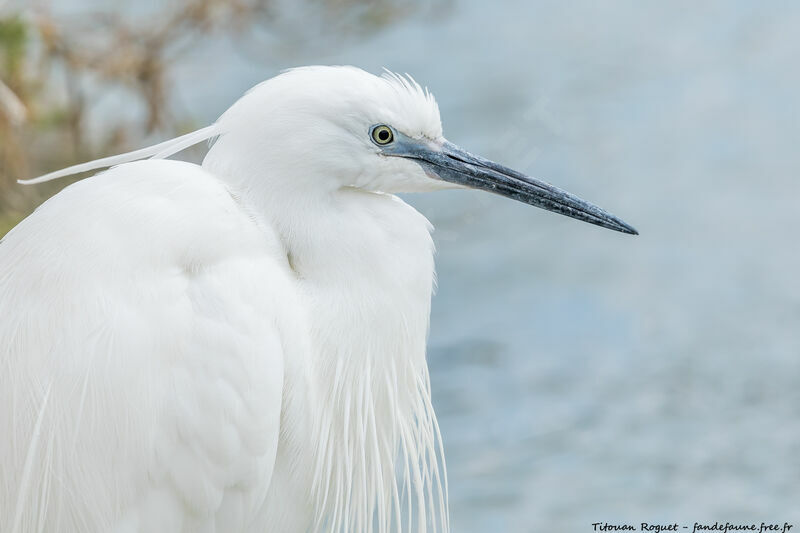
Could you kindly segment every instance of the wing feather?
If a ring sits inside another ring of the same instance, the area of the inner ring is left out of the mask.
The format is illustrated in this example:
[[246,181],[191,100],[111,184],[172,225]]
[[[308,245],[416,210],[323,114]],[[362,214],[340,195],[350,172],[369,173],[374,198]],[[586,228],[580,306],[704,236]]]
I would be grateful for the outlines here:
[[169,161],[151,161],[126,164],[68,187],[7,235],[0,247],[0,436],[0,531],[192,531],[237,530],[260,507],[268,489],[278,442],[283,382],[283,351],[279,315],[292,297],[285,258],[273,234],[246,214],[219,181],[195,165]]

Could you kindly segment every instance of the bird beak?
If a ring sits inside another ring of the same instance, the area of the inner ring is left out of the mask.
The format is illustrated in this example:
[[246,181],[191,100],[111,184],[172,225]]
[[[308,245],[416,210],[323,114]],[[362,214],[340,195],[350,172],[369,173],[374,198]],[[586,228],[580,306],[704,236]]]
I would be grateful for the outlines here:
[[382,150],[386,155],[404,157],[416,160],[425,170],[432,177],[471,188],[484,190],[595,225],[628,234],[639,235],[634,228],[617,217],[594,205],[550,184],[470,153],[447,141],[441,142],[415,139],[399,134],[393,143]]

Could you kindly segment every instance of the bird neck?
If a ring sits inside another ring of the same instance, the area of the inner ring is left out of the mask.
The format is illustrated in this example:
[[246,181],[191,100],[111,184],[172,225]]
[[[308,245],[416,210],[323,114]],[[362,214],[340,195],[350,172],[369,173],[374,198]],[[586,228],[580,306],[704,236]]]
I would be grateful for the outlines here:
[[[304,190],[260,184],[246,186],[229,174],[234,195],[240,195],[244,205],[278,233],[297,281],[298,293],[307,313],[310,346],[307,362],[286,361],[286,383],[307,382],[307,386],[293,391],[285,400],[284,411],[298,414],[283,418],[293,425],[282,429],[288,441],[312,448],[296,453],[311,460],[296,460],[298,476],[305,468],[312,490],[310,497],[318,518],[317,528],[338,531],[362,530],[377,522],[379,533],[391,530],[393,522],[400,529],[446,531],[448,526],[445,466],[438,426],[430,399],[430,385],[425,353],[434,271],[431,226],[425,218],[395,196],[347,188],[332,191]],[[213,170],[224,178],[226,174],[218,168]]]
[[416,525],[404,528],[422,531],[439,516],[442,520],[434,530],[446,530],[446,500],[441,469],[444,465],[437,424],[430,397],[430,386],[425,351],[433,278],[433,247],[427,220],[395,196],[342,189],[303,213],[303,220],[292,223],[293,233],[282,232],[310,314],[315,402],[313,496],[324,525],[335,531],[364,530],[375,520],[381,532],[391,530],[391,522],[401,520],[401,502],[413,504]]

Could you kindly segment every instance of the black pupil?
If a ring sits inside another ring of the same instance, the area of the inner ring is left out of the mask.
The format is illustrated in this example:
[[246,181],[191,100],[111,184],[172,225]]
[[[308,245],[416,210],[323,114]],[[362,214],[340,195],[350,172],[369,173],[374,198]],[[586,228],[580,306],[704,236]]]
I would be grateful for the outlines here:
[[388,140],[390,135],[389,134],[388,130],[384,129],[383,129],[378,132],[378,136],[379,140],[383,141],[387,141]]

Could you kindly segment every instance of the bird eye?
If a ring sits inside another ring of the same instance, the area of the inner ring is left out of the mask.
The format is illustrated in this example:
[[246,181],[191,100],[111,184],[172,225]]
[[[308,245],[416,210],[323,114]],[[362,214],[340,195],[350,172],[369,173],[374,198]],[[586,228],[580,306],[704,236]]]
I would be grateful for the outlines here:
[[384,145],[388,144],[393,141],[393,133],[392,129],[388,126],[384,125],[378,125],[373,128],[371,134],[372,139],[376,144],[380,145]]

